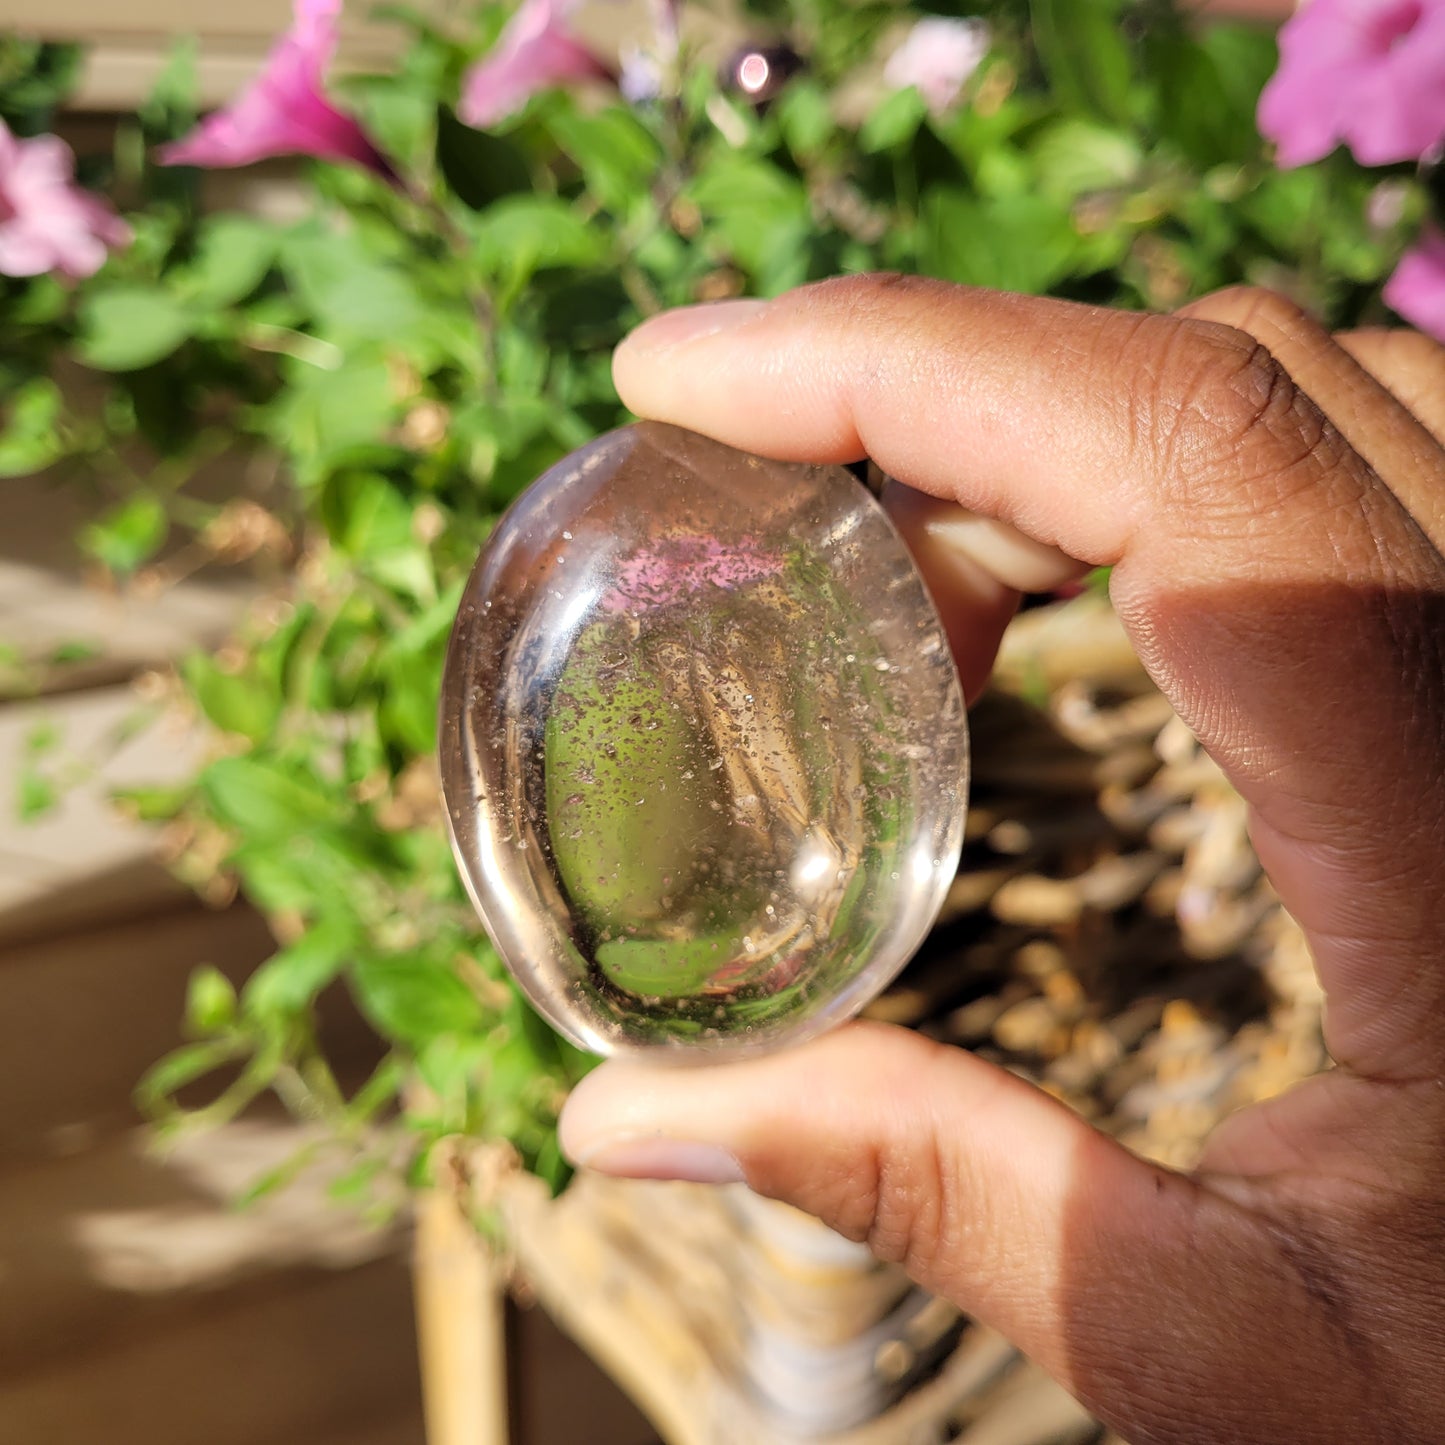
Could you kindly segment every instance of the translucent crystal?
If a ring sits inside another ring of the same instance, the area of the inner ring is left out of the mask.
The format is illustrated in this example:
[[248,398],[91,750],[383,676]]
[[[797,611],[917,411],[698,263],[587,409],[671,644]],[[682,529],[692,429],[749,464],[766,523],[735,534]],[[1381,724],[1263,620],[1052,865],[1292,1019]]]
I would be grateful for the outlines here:
[[958,680],[938,617],[908,554],[878,502],[846,470],[761,460],[673,427],[644,422],[597,439],[544,474],[505,515],[478,561],[461,603],[444,677],[441,742],[442,778],[457,858],[480,913],[503,958],[541,1013],[578,1044],[603,1054],[649,1046],[740,1052],[794,1042],[856,1012],[895,975],[930,927],[957,865],[966,795],[967,734]]

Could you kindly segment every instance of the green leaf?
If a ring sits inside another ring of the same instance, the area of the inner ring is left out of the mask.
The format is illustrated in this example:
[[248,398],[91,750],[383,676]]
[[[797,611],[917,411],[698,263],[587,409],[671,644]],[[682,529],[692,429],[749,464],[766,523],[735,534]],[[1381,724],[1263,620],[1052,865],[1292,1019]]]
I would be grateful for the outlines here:
[[383,1034],[401,1043],[422,1047],[441,1034],[471,1032],[483,1026],[481,1004],[447,963],[423,954],[403,956],[387,955],[364,957],[356,962],[350,974],[359,1007]]
[[364,1159],[335,1177],[327,1186],[327,1198],[336,1203],[353,1207],[366,1201],[381,1177],[392,1173],[392,1166],[389,1160],[374,1157]]
[[70,639],[54,646],[48,654],[47,661],[54,666],[70,666],[94,660],[103,655],[103,648],[95,642],[82,639]]
[[1275,47],[1267,34],[1245,32],[1242,27],[1210,27],[1199,34],[1177,21],[1156,25],[1146,37],[1145,60],[1160,97],[1155,121],[1161,134],[1169,139],[1192,165],[1204,170],[1216,165],[1242,165],[1258,158],[1263,145],[1254,118],[1259,92],[1272,67]]
[[351,557],[360,559],[405,548],[413,541],[411,508],[396,486],[380,473],[349,470],[329,478],[321,498],[320,515],[334,546]]
[[439,598],[391,639],[387,652],[393,656],[423,652],[438,645],[449,632],[455,619],[466,580],[463,575],[454,578]]
[[656,140],[631,111],[618,105],[589,115],[578,110],[568,97],[555,97],[546,123],[560,148],[576,162],[586,177],[589,191],[614,213],[630,213],[639,195],[647,194],[663,165],[663,157]]
[[804,279],[806,272],[806,243],[812,226],[806,190],[802,183],[773,164],[749,156],[721,153],[697,176],[688,193],[702,211],[705,219],[723,238],[734,258],[756,278],[759,289],[772,294]]
[[21,771],[18,781],[18,794],[17,813],[21,822],[33,822],[53,811],[58,803],[58,795],[54,784],[46,777],[28,765]]
[[866,154],[875,154],[908,144],[914,138],[927,115],[926,105],[918,90],[911,86],[887,94],[866,118],[858,136],[859,148]]
[[465,125],[447,105],[437,108],[436,159],[438,168],[451,190],[463,204],[475,210],[483,210],[504,197],[531,191],[533,182],[525,156],[516,144],[508,138]]
[[324,881],[309,872],[290,856],[291,850],[280,846],[275,838],[263,837],[254,843],[242,844],[229,859],[243,880],[245,893],[249,900],[264,911],[304,913],[317,907],[319,901],[324,899],[339,906],[344,904],[346,896],[327,888]]
[[407,1069],[403,1059],[396,1054],[390,1052],[377,1066],[371,1075],[351,1097],[346,1108],[348,1120],[353,1124],[366,1124],[381,1109],[391,1102],[407,1083]]
[[8,299],[12,318],[17,324],[29,327],[43,327],[63,323],[70,310],[73,296],[73,285],[53,275],[28,278],[22,291]]
[[30,663],[21,648],[11,642],[0,640],[0,695],[9,698],[18,693],[34,690],[34,674]]
[[478,259],[491,273],[503,277],[508,289],[516,290],[539,270],[567,267],[585,267],[598,264],[608,252],[607,236],[602,229],[590,223],[569,203],[557,197],[529,196],[507,198],[490,207],[474,226]]
[[1194,31],[1197,41],[1213,60],[1227,97],[1227,103],[1235,119],[1243,149],[1230,159],[1236,160],[1254,153],[1261,142],[1253,122],[1260,95],[1277,67],[1279,58],[1276,33],[1267,27],[1245,24],[1210,24]]
[[135,787],[115,790],[110,796],[113,802],[141,822],[153,822],[168,821],[177,815],[190,799],[192,791],[188,784],[171,787]]
[[237,1001],[235,989],[229,980],[211,965],[196,969],[192,974],[188,985],[185,1012],[186,1025],[194,1034],[207,1035],[219,1033],[228,1028],[235,1022]]
[[101,370],[123,372],[149,366],[169,356],[194,333],[199,317],[187,302],[159,287],[122,283],[89,292],[80,304],[81,337],[78,352],[81,362]]
[[116,572],[124,574],[134,571],[154,554],[165,540],[169,529],[169,520],[163,502],[152,493],[137,494],[82,530],[77,539],[82,550]]
[[[550,1031],[544,1028],[540,1040],[530,1031],[520,1026],[520,1017],[510,1022],[505,1037],[490,1039],[486,1064],[486,1102],[491,1113],[506,1105],[518,1105],[530,1112],[531,1099],[538,1077],[544,1074],[555,1053]],[[526,1007],[517,1002],[515,1011],[520,1014]]]
[[139,112],[151,141],[175,140],[193,125],[197,117],[197,72],[198,46],[194,37],[183,37],[171,46],[165,62]]
[[1067,108],[1127,125],[1132,119],[1132,57],[1122,29],[1119,0],[1031,0],[1033,40],[1054,93]]
[[321,1153],[321,1141],[311,1141],[292,1150],[283,1161],[253,1178],[230,1203],[234,1210],[248,1209],[264,1198],[293,1183],[314,1163]]
[[1271,247],[1283,256],[1308,254],[1315,244],[1328,203],[1329,182],[1323,166],[1307,166],[1288,171],[1268,170],[1262,175],[1258,185],[1239,200],[1237,209]]
[[0,477],[21,476],[41,471],[63,455],[64,445],[58,429],[63,407],[60,389],[47,377],[36,377],[20,387],[12,396],[4,429],[0,434]]
[[278,691],[268,687],[251,669],[239,674],[223,671],[208,654],[195,654],[184,663],[182,675],[188,689],[211,723],[223,731],[238,734],[253,742],[260,742],[270,735],[280,717],[283,701]]
[[952,188],[936,187],[927,192],[923,200],[921,252],[926,273],[961,283],[1032,294],[1044,293],[1069,274],[1081,245],[1066,209],[1042,196],[1007,196],[984,202]]
[[483,1078],[494,1047],[489,1039],[482,1037],[460,1037],[455,1034],[445,1034],[432,1039],[419,1051],[416,1061],[417,1071],[425,1085],[442,1101],[452,1099]]
[[253,218],[236,214],[226,214],[206,220],[202,229],[197,258],[181,277],[180,283],[199,307],[224,308],[242,300],[256,289],[276,259],[279,239],[274,227]]
[[30,758],[37,758],[53,752],[58,748],[62,740],[61,728],[54,722],[49,720],[35,723],[26,733],[23,740],[23,750]]
[[419,542],[407,546],[373,555],[366,562],[366,573],[380,583],[422,605],[430,603],[436,597],[436,577],[429,549]]
[[208,765],[199,778],[202,793],[218,820],[254,840],[286,838],[337,818],[339,800],[319,786],[313,774],[287,769],[281,762],[251,757],[220,758]]
[[211,1072],[238,1056],[244,1046],[229,1040],[212,1040],[187,1045],[170,1053],[148,1072],[136,1089],[136,1101],[144,1112],[152,1113],[162,1106],[182,1087]]
[[345,348],[364,341],[388,342],[395,346],[405,342],[422,324],[426,312],[412,276],[379,258],[376,248],[355,232],[336,234],[318,227],[304,227],[292,232],[281,242],[280,261],[300,299],[314,317],[319,335]]
[[336,977],[355,951],[359,935],[351,919],[331,918],[316,924],[299,938],[264,963],[246,983],[242,996],[243,1008],[248,1015],[260,1018],[289,1017],[309,1007],[319,993]]
[[392,658],[386,670],[386,683],[382,694],[379,719],[384,735],[400,744],[403,749],[414,754],[429,754],[436,745],[438,697],[440,670],[436,659],[421,653],[404,653]]
[[84,51],[81,45],[42,41],[12,32],[0,36],[0,113],[18,135],[31,136],[52,128],[52,115],[74,90],[84,61]]
[[821,86],[800,76],[788,85],[777,103],[776,116],[783,137],[795,157],[804,160],[813,158],[824,149],[838,131],[826,92]]
[[366,354],[349,357],[334,371],[297,363],[289,369],[286,389],[270,413],[267,424],[278,442],[294,456],[303,475],[314,473],[346,451],[381,439],[393,422],[397,406],[390,372],[382,355]]
[[1145,158],[1134,136],[1080,117],[1066,117],[1047,127],[1035,141],[1031,150],[1040,189],[1051,198],[1067,203],[1087,193],[1133,186],[1137,181]]

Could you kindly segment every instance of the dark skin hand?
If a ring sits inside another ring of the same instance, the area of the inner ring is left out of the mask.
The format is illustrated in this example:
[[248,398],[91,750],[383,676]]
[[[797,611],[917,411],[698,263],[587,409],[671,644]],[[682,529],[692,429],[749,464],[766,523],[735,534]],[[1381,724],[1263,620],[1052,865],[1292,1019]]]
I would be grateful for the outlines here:
[[1332,1071],[1224,1122],[1195,1172],[1176,1174],[1138,1159],[1029,1085],[965,1053],[890,1027],[858,1023],[778,1057],[685,1071],[609,1062],[578,1088],[563,1119],[564,1147],[583,1165],[630,1176],[737,1179],[817,1215],[1010,1337],[1135,1445],[1445,1442],[1445,445],[1445,351],[1408,332],[1331,336],[1269,293],[1223,292],[1174,317],[1131,315],[895,277],[824,282],[775,300],[674,312],[647,323],[619,349],[615,376],[631,408],[776,457],[825,462],[871,457],[903,484],[891,501],[945,614],[968,690],[980,689],[1019,593],[1111,564],[1113,600],[1149,672],[1250,804],[1252,837],[1277,890],[1309,938],[1324,989]]

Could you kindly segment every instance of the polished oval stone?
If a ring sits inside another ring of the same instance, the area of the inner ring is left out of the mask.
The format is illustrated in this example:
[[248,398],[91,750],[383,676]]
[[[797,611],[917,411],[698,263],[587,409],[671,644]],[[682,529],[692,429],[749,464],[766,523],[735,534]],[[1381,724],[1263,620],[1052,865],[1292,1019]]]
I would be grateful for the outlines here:
[[877,500],[843,468],[790,465],[748,455],[674,427],[646,422],[605,435],[551,468],[507,512],[480,557],[461,601],[443,682],[440,764],[455,852],[480,914],[502,957],[538,1009],[573,1042],[602,1054],[644,1047],[746,1052],[796,1041],[856,1012],[895,975],[930,928],[957,865],[966,800],[967,734],[960,685],[940,622],[909,555]]

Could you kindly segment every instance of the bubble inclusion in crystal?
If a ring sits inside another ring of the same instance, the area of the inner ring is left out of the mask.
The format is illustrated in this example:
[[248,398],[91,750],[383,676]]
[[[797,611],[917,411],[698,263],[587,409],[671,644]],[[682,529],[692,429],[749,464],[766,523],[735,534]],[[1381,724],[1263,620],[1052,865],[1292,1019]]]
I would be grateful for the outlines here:
[[967,740],[959,682],[934,609],[907,552],[877,501],[844,469],[768,462],[672,427],[645,422],[601,438],[557,465],[527,491],[497,527],[465,590],[448,657],[440,717],[443,783],[457,859],[488,931],[534,1005],[572,1041],[603,1054],[647,1047],[745,1053],[798,1040],[854,1013],[898,971],[932,924],[957,862],[966,796]]

